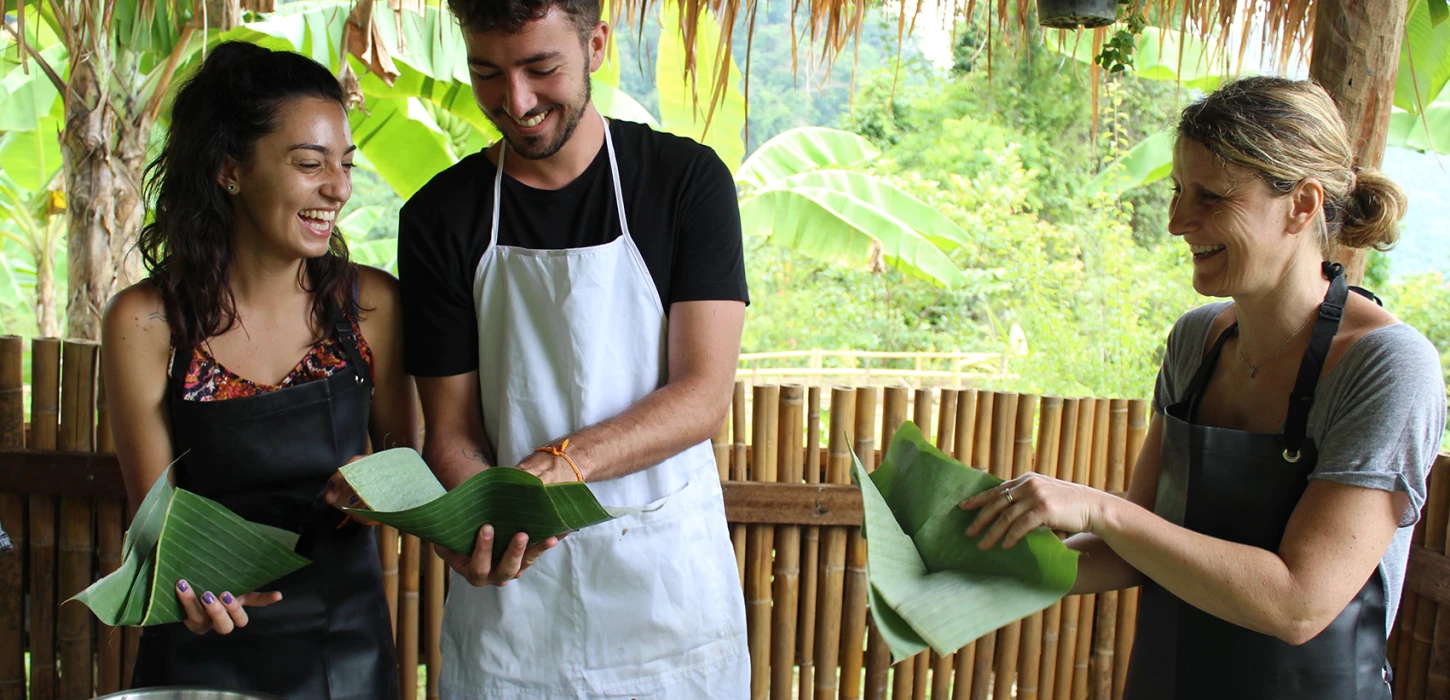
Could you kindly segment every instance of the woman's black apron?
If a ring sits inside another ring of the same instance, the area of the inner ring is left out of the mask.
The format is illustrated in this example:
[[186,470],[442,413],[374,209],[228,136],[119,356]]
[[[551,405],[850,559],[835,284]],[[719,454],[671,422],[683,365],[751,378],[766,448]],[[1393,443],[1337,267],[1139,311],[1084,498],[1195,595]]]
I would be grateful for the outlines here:
[[372,382],[351,324],[337,313],[335,328],[348,357],[348,366],[326,378],[250,397],[206,402],[181,400],[192,348],[177,347],[168,394],[175,454],[182,456],[175,468],[177,486],[217,501],[245,519],[294,531],[301,536],[296,550],[313,562],[262,589],[282,591],[283,599],[272,606],[246,609],[251,622],[228,635],[190,633],[181,623],[145,628],[137,656],[132,686],[189,685],[264,692],[290,698],[397,698],[399,690],[390,616],[382,585],[375,530],[344,521],[340,513],[320,499],[328,478],[351,457],[366,453]]
[[[1391,697],[1386,675],[1386,600],[1378,569],[1349,604],[1322,633],[1298,647],[1223,620],[1187,604],[1150,580],[1142,586],[1135,637],[1124,696],[1128,700],[1209,699],[1256,700],[1387,700]],[[1338,266],[1325,262],[1324,271],[1331,282],[1298,372],[1283,435],[1259,434],[1195,424],[1199,403],[1226,341],[1237,334],[1237,324],[1222,333],[1196,373],[1183,400],[1165,409],[1159,480],[1154,512],[1167,520],[1211,537],[1277,551],[1291,515],[1305,489],[1317,461],[1316,445],[1306,437],[1308,416],[1321,371],[1342,317],[1348,289]]]

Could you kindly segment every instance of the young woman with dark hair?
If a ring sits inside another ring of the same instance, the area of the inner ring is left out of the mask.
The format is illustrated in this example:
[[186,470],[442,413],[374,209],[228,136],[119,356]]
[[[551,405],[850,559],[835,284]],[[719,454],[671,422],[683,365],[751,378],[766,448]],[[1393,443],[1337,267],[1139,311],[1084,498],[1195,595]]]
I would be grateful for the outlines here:
[[146,628],[136,662],[134,686],[198,685],[312,698],[393,698],[398,692],[389,614],[383,593],[374,531],[344,519],[326,500],[336,468],[369,450],[414,445],[418,436],[413,380],[402,372],[397,282],[389,273],[351,263],[335,219],[351,194],[352,141],[339,84],[325,68],[302,56],[236,42],[216,47],[175,97],[172,122],[164,148],[147,170],[147,193],[155,214],[138,241],[150,277],[118,293],[106,311],[103,329],[104,379],[112,406],[115,442],[132,509],[168,467],[176,485],[217,501],[244,518],[299,533],[298,550],[313,563],[271,585],[275,590],[235,596],[230,591],[196,591],[183,580],[156,583],[173,587],[189,618],[181,624]]

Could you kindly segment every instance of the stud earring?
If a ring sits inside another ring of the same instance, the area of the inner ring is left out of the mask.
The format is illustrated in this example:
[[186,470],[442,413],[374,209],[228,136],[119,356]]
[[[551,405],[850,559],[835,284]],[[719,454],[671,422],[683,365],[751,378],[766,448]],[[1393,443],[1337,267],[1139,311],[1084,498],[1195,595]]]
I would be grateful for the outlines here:
[[238,186],[234,183],[230,183],[226,185],[226,189],[229,193],[234,194],[238,191]]

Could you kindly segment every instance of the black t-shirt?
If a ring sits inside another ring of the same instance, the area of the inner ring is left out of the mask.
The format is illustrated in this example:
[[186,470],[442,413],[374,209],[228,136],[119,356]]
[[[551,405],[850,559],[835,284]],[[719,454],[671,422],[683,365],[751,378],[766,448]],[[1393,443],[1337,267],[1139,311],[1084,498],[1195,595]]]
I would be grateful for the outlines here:
[[[667,311],[674,302],[717,300],[748,301],[739,214],[733,177],[722,161],[706,146],[635,123],[611,120],[609,126],[615,148],[628,225]],[[403,310],[405,371],[416,376],[453,376],[478,369],[477,320],[473,292],[476,270],[489,244],[496,166],[480,151],[437,175],[411,198],[400,212],[398,264]],[[505,175],[502,183],[499,244],[534,249],[562,249],[601,245],[617,238],[620,230],[607,151],[602,142],[597,157],[576,180],[557,190],[535,190]]]

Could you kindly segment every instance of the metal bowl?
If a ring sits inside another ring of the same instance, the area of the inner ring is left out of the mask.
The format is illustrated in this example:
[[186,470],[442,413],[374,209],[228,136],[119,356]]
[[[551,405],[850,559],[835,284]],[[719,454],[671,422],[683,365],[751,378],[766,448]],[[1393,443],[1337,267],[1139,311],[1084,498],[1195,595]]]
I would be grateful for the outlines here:
[[99,697],[95,700],[283,700],[276,696],[257,693],[195,687],[158,687],[123,691]]

